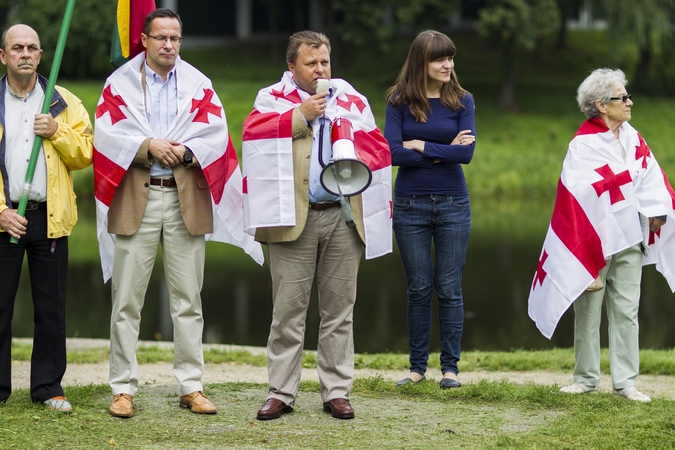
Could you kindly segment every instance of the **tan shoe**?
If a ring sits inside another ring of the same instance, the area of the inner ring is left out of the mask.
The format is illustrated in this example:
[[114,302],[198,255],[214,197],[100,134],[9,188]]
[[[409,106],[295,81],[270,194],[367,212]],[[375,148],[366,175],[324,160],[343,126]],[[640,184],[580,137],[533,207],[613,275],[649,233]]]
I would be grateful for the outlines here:
[[604,284],[602,282],[600,278],[600,276],[598,276],[593,282],[585,291],[592,292],[598,291],[604,288]]
[[195,391],[191,393],[180,397],[179,402],[181,408],[189,408],[193,413],[204,414],[215,414],[217,411],[215,405],[204,395],[202,391]]
[[133,410],[133,396],[129,394],[124,393],[120,394],[114,395],[112,403],[109,409],[109,412],[112,416],[124,418],[130,418],[134,415]]

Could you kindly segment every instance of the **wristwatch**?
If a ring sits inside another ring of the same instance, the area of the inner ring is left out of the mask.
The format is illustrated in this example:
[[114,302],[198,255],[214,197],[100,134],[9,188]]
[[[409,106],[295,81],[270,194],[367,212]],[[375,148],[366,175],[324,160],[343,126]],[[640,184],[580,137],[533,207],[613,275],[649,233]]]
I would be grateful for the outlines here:
[[189,166],[193,161],[193,154],[191,150],[187,148],[183,156],[183,162],[182,162],[185,167]]

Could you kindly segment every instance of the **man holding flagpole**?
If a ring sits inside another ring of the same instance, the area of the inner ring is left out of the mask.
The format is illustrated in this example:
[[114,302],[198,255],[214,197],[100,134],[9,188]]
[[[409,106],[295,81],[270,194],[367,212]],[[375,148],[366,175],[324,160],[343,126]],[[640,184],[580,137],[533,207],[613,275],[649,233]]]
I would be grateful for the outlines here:
[[145,50],[114,72],[108,79],[97,107],[94,160],[98,231],[104,279],[112,278],[112,309],[110,343],[110,385],[114,396],[109,411],[112,416],[129,418],[134,415],[133,398],[138,388],[138,368],[135,355],[142,309],[158,246],[162,245],[164,266],[174,330],[174,374],[178,382],[180,394],[179,406],[201,414],[216,414],[216,408],[203,393],[202,377],[204,369],[202,346],[203,319],[200,293],[203,281],[206,234],[211,239],[238,245],[262,264],[261,247],[243,232],[241,180],[236,154],[229,138],[224,110],[208,78],[179,57],[182,35],[182,26],[179,16],[169,9],[161,8],[148,13],[141,39]]
[[[49,114],[40,114],[49,81],[36,73],[43,52],[38,35],[31,27],[19,24],[11,27],[2,34],[0,45],[0,60],[7,69],[7,75],[0,80],[0,213],[0,352],[0,403],[11,395],[11,325],[14,305],[25,253],[28,259],[35,320],[33,351],[31,361],[31,396],[34,401],[44,403],[47,408],[68,413],[73,409],[64,396],[61,381],[66,369],[65,307],[66,299],[66,276],[68,265],[68,238],[77,220],[77,213],[71,171],[90,166],[92,158],[92,129],[88,114],[80,100],[64,88],[57,86],[52,97]],[[42,136],[42,140],[24,217],[17,213],[35,136]],[[10,237],[18,239],[18,244],[10,243]]]
[[[348,399],[354,376],[353,311],[356,298],[356,281],[363,245],[366,244],[366,260],[391,252],[391,156],[387,142],[376,125],[366,98],[343,79],[331,79],[330,42],[324,34],[304,30],[291,36],[287,49],[287,70],[279,82],[260,91],[255,101],[254,109],[244,123],[243,140],[244,199],[247,231],[255,234],[256,240],[267,244],[273,288],[273,317],[267,346],[269,387],[267,400],[257,414],[259,420],[275,419],[293,410],[300,381],[305,322],[313,280],[316,273],[320,321],[317,364],[323,408],[338,419],[351,419],[355,415]],[[372,183],[363,193],[350,198],[355,227],[348,226],[338,197],[327,191],[321,184],[321,166],[331,159],[331,123],[337,119],[350,121],[354,130],[354,145],[357,155],[372,170]],[[329,81],[329,90],[317,92],[317,80]]]

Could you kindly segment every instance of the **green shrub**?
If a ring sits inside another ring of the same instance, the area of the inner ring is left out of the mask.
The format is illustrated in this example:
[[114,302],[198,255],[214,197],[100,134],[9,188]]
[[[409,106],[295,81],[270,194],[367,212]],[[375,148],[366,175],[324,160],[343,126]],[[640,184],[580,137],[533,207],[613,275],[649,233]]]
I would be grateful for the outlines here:
[[[116,10],[116,1],[77,0],[59,74],[59,78],[90,78],[104,76],[112,72],[113,67],[109,64],[111,36]],[[13,3],[6,26],[18,23],[24,23],[35,29],[40,37],[44,52],[40,66],[40,72],[47,75],[50,71],[67,1],[63,0],[18,0]]]

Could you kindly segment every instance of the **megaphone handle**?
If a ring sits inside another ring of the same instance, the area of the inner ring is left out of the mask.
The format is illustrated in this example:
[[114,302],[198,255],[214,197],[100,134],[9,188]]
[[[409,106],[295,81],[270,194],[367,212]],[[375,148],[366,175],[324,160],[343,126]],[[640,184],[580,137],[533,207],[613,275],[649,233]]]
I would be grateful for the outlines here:
[[324,163],[323,156],[324,133],[325,121],[325,114],[319,118],[320,128],[319,132],[318,153],[318,157],[321,167],[326,167],[326,163]]
[[350,204],[348,199],[342,195],[340,195],[340,201],[345,219],[346,223],[348,227],[353,228],[356,226],[353,217],[353,215]]
[[[355,228],[355,223],[353,217],[353,215],[349,201],[342,193],[339,183],[336,183],[337,189],[338,189],[339,199],[345,219],[347,225],[351,228]],[[331,164],[331,168],[337,181],[337,176],[336,171],[335,164]]]

